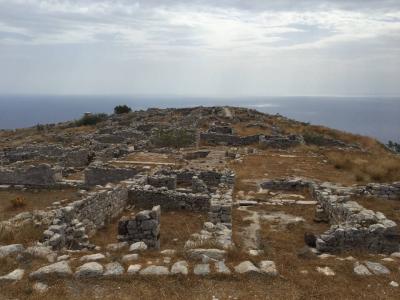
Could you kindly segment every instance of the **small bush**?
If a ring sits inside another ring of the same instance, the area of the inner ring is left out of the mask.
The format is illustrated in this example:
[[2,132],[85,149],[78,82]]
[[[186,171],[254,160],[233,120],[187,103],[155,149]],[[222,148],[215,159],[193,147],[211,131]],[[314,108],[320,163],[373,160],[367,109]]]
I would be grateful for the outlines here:
[[15,198],[10,200],[11,204],[12,207],[16,209],[19,208],[26,206],[26,202],[25,198],[21,197],[17,197]]
[[82,126],[95,125],[100,122],[105,121],[107,118],[107,114],[101,113],[97,114],[86,114],[80,119],[75,122],[75,125],[78,126]]
[[123,114],[128,113],[132,111],[132,109],[126,105],[119,105],[114,108],[114,113],[117,114]]
[[45,125],[39,124],[36,125],[36,130],[39,132],[41,132],[45,130]]
[[155,133],[152,138],[152,142],[155,146],[160,147],[172,147],[176,148],[185,147],[195,144],[195,135],[193,131],[184,129],[174,129],[172,130],[160,130]]
[[323,146],[326,142],[326,138],[321,134],[316,133],[312,132],[304,132],[303,135],[304,140],[307,144],[311,144]]

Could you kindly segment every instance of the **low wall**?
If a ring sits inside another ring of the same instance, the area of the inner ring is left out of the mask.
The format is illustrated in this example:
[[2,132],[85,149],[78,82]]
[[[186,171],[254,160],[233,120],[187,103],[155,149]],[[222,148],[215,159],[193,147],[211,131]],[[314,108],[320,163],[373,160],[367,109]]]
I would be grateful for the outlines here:
[[132,243],[139,242],[143,242],[150,248],[160,249],[160,224],[161,210],[160,206],[156,206],[149,210],[142,211],[131,217],[124,217],[119,221],[118,226],[118,240],[122,242],[127,242]]
[[210,196],[206,194],[200,194],[182,193],[175,191],[168,190],[165,188],[155,188],[157,187],[147,186],[135,186],[131,187],[128,194],[129,196],[129,203],[140,209],[150,209],[154,206],[160,205],[163,210],[178,210],[201,211],[208,211],[210,207]]
[[298,190],[308,188],[314,198],[318,203],[317,212],[320,219],[325,219],[332,224],[330,229],[317,237],[316,246],[319,251],[324,252],[333,252],[354,249],[359,249],[377,253],[390,253],[399,251],[400,247],[400,233],[396,223],[386,218],[384,214],[366,209],[356,202],[351,200],[353,196],[358,196],[361,188],[347,188],[328,183],[321,184],[311,181],[295,178],[297,179],[287,179],[266,181],[260,184],[260,188],[269,189]]
[[235,175],[232,171],[228,170],[221,172],[210,170],[198,170],[185,169],[181,170],[162,170],[157,174],[170,175],[176,175],[177,179],[177,184],[181,184],[192,185],[192,180],[195,175],[200,179],[203,180],[208,187],[217,187],[221,183],[229,183],[233,184],[235,179]]
[[258,143],[260,138],[260,135],[247,136],[243,137],[235,135],[229,134],[224,134],[209,132],[205,133],[200,133],[200,141],[206,143],[210,145],[221,145],[242,146],[249,145]]
[[232,217],[233,191],[232,187],[225,185],[221,185],[217,193],[213,194],[212,193],[210,209],[208,215],[209,221],[214,224],[221,223],[225,224],[227,227],[231,227],[232,221]]
[[400,200],[400,182],[394,182],[390,184],[386,184],[372,183],[368,184],[364,187],[361,187],[358,191],[360,195],[370,197],[375,197],[384,199],[399,200]]
[[166,187],[170,190],[175,190],[177,185],[177,179],[176,175],[155,175],[151,176],[148,176],[147,179],[147,184],[148,184],[155,187]]
[[119,216],[126,206],[128,201],[128,189],[120,184],[109,188],[100,189],[90,193],[80,200],[75,201],[62,208],[55,210],[55,217],[52,224],[44,233],[45,244],[57,249],[61,248],[65,246],[69,248],[77,249],[91,246],[89,242],[89,236],[93,235],[95,231],[103,227],[113,219]]
[[304,144],[304,140],[302,136],[298,135],[290,135],[286,136],[280,135],[274,135],[272,136],[266,136],[260,137],[260,145],[261,147],[270,148],[276,148],[283,149],[297,146],[303,144]]
[[129,168],[130,169],[111,167],[113,166],[102,165],[98,166],[92,166],[88,167],[85,171],[85,183],[87,186],[104,185],[108,183],[115,183],[127,179],[132,178],[140,172],[139,169],[135,169]]
[[47,164],[43,164],[36,166],[25,166],[18,168],[0,168],[0,184],[13,185],[40,186],[53,186],[57,184],[57,182],[61,180],[61,170],[53,168]]

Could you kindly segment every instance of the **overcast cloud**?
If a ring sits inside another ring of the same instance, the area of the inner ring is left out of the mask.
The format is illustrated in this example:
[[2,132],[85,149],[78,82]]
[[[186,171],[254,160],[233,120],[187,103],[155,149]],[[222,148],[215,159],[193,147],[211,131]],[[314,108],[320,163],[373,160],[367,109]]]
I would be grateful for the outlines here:
[[95,94],[143,94],[209,96],[320,95],[400,95],[400,1],[370,0],[305,1],[291,0],[272,1],[262,0],[166,0],[129,1],[125,0],[76,1],[56,0],[0,0],[0,93]]

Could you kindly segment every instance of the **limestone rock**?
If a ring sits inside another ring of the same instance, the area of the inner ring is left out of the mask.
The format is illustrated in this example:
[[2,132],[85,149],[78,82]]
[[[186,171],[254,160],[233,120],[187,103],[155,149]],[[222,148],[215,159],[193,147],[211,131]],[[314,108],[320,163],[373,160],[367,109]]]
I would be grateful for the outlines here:
[[130,246],[129,251],[132,252],[139,251],[143,251],[147,250],[147,245],[143,242],[138,242],[134,243]]
[[23,245],[19,244],[10,244],[12,245],[0,246],[0,258],[3,258],[10,255],[15,254],[21,253],[24,249]]
[[62,278],[71,276],[73,274],[71,269],[67,261],[63,261],[48,265],[41,268],[34,272],[30,273],[29,277],[32,279],[41,280],[54,277]]
[[264,274],[268,275],[269,276],[277,276],[278,274],[278,272],[275,263],[272,261],[266,260],[264,260],[260,262],[258,266],[259,266],[260,271]]
[[399,283],[395,282],[396,281],[392,281],[388,284],[391,286],[396,288],[399,287]]
[[188,275],[188,263],[185,261],[179,261],[175,263],[174,263],[171,268],[171,273],[173,274],[177,274]]
[[96,262],[89,262],[77,268],[75,275],[78,278],[82,278],[97,277],[102,275],[104,269],[102,265]]
[[354,269],[353,269],[355,274],[362,276],[368,276],[372,275],[372,274],[365,265],[361,264],[357,262],[354,265]]
[[196,264],[194,268],[194,273],[195,275],[199,275],[204,276],[209,274],[210,272],[210,268],[209,264]]
[[224,257],[226,253],[226,251],[225,250],[215,249],[193,249],[189,251],[189,256],[191,259],[198,260],[203,260],[204,256],[205,257],[215,260],[222,260]]
[[167,267],[163,266],[150,266],[141,270],[140,273],[142,275],[169,275],[169,271]]
[[25,253],[27,253],[31,255],[36,258],[46,259],[51,263],[56,261],[57,254],[50,248],[49,247],[39,246],[31,246],[33,247],[28,247],[25,251]]
[[25,271],[22,269],[16,269],[8,274],[0,277],[0,282],[12,282],[19,281],[23,278]]
[[105,271],[103,275],[106,276],[116,276],[121,275],[124,273],[124,269],[122,265],[120,263],[116,262],[112,262],[105,265]]
[[139,264],[134,264],[136,265],[130,265],[128,268],[127,273],[130,274],[137,274],[140,270],[143,267]]
[[236,273],[242,274],[249,273],[258,273],[262,272],[251,262],[249,261],[246,261],[242,262],[234,268]]
[[376,275],[383,275],[390,274],[390,270],[384,266],[382,264],[368,261],[366,261],[365,264],[370,271]]
[[121,242],[119,243],[115,243],[109,244],[106,246],[106,250],[111,251],[118,251],[123,249],[128,246],[128,243],[126,242]]
[[122,262],[127,263],[133,261],[138,260],[139,256],[138,254],[126,254],[128,255],[124,255],[122,258]]
[[80,261],[83,262],[87,262],[98,261],[104,259],[105,259],[105,255],[100,253],[98,253],[96,254],[86,255],[80,258]]

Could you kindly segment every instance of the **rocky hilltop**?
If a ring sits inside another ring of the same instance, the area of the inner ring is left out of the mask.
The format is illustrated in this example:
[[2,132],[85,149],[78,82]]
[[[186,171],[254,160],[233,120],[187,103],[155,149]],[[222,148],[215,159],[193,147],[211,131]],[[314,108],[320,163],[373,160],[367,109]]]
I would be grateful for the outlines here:
[[105,299],[157,298],[170,299],[257,299],[290,297],[294,299],[317,298],[335,299],[340,298],[398,298],[400,277],[400,157],[374,139],[343,132],[249,109],[233,107],[201,107],[174,109],[149,109],[141,112],[119,109],[112,115],[86,113],[81,119],[57,124],[38,125],[31,128],[0,131],[0,299],[20,298]]

